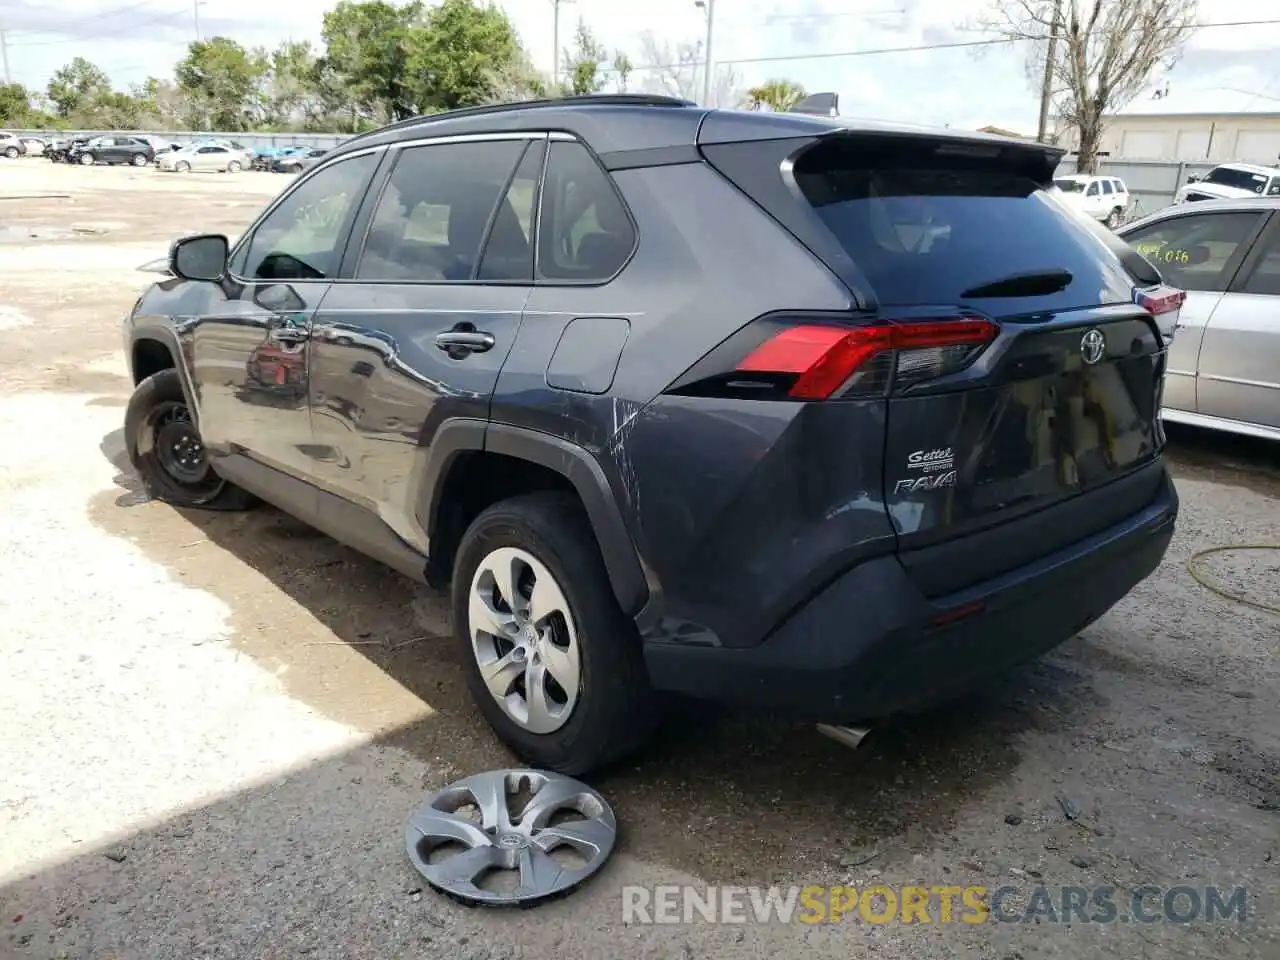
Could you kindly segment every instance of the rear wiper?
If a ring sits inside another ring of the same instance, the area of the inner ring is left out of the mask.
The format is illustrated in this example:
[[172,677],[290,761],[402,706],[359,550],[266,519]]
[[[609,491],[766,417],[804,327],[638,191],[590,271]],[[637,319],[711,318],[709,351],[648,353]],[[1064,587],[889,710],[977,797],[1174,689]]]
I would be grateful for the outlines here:
[[974,298],[1040,296],[1059,292],[1068,286],[1073,280],[1073,273],[1064,269],[1051,269],[1010,275],[966,290],[960,295],[962,299]]

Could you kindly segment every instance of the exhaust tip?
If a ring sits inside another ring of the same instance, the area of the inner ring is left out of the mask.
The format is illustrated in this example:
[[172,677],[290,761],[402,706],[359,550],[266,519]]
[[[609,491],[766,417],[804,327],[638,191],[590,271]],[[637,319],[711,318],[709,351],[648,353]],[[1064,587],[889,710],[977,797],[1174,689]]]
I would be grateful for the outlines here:
[[856,749],[870,732],[870,728],[819,723],[816,727],[820,733],[852,749]]

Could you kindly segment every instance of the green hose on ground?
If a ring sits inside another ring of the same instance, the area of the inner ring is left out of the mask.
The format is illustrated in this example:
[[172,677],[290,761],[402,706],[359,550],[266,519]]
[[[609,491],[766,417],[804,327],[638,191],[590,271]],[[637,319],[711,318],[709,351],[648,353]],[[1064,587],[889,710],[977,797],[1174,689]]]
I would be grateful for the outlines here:
[[1280,551],[1280,544],[1238,544],[1208,548],[1195,553],[1187,562],[1188,572],[1199,584],[1220,597],[1260,610],[1280,616],[1280,606],[1266,604],[1228,591],[1206,579],[1198,569],[1198,561],[1212,554],[1235,551],[1252,550],[1261,550]]

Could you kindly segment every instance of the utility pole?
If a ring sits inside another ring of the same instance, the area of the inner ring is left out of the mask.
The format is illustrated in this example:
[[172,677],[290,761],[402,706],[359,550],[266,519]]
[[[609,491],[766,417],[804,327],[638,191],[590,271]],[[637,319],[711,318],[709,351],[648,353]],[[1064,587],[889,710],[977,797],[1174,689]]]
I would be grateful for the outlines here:
[[1061,13],[1062,0],[1054,0],[1053,12],[1047,46],[1041,94],[1037,141],[1042,143],[1046,141],[1051,100],[1058,35]]
[[202,0],[193,0],[193,8],[195,41],[200,42],[201,38],[199,10]]
[[711,107],[711,100],[713,69],[712,49],[714,21],[714,8],[715,0],[695,0],[695,6],[703,9],[707,22],[705,44],[705,68],[703,82],[703,106]]
[[0,58],[3,62],[4,81],[7,85],[12,83],[8,53],[7,40],[7,32],[1,23],[0,25]]
[[[562,4],[572,2],[572,0],[551,0],[553,8],[553,64],[552,87],[558,89],[560,78],[560,58],[561,54],[560,37],[560,9]],[[553,88],[553,96],[556,93]]]

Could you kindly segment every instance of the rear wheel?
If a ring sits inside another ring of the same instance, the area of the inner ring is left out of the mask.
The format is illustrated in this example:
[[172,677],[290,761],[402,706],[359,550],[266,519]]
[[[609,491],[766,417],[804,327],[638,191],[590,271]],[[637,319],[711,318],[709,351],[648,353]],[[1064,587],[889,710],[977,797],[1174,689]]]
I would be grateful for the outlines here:
[[15,147],[11,146],[6,148],[4,154],[7,159],[16,159],[20,156],[18,149]]
[[1122,210],[1119,208],[1114,208],[1109,214],[1105,222],[1107,227],[1114,229],[1120,226],[1122,219]]
[[129,458],[151,496],[177,506],[227,510],[245,509],[254,502],[251,495],[218,476],[212,469],[186,400],[177,370],[167,369],[143,380],[136,388],[127,407],[125,421],[125,443]]
[[571,775],[581,774],[623,756],[643,743],[655,727],[659,715],[644,665],[638,631],[615,601],[595,539],[578,502],[566,493],[542,492],[505,500],[483,511],[468,528],[459,547],[451,588],[455,639],[473,697],[498,737],[531,765]]
[[140,153],[138,154],[134,154],[131,161],[134,166],[139,167],[146,166],[148,162],[146,155]]

